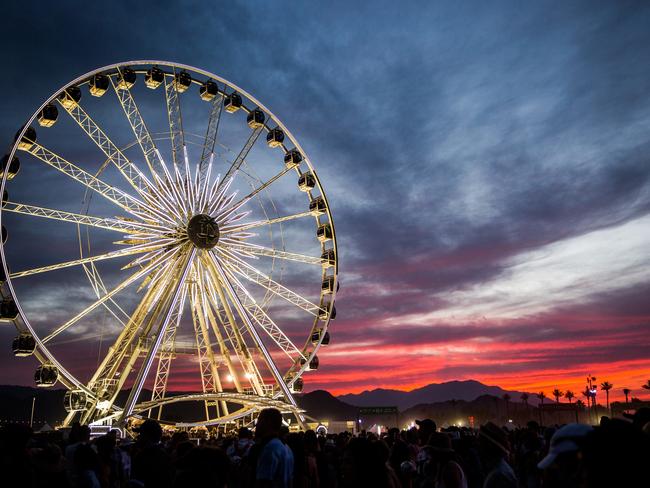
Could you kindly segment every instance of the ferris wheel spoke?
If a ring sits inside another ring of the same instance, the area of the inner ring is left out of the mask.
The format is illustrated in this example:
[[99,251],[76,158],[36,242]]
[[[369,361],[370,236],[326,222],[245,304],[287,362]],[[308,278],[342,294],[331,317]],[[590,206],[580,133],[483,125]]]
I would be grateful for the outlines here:
[[41,267],[15,272],[10,274],[10,278],[14,279],[37,274],[53,271],[79,265],[126,256],[147,252],[161,248],[167,245],[167,243],[159,243],[150,245],[136,246],[118,250],[94,256],[63,262]]
[[185,301],[187,288],[185,285],[187,277],[191,269],[196,253],[196,247],[192,249],[179,267],[178,277],[176,281],[176,285],[171,297],[171,303],[159,328],[155,336],[153,343],[149,349],[132,387],[124,408],[121,419],[123,419],[131,415],[144,383],[148,375],[151,365],[157,354],[168,329],[177,313],[182,313],[183,306]]
[[[264,395],[264,381],[242,334],[237,324],[237,320],[231,308],[227,293],[221,285],[217,274],[209,257],[204,256],[205,263],[205,269],[208,275],[204,280],[208,291],[205,309],[216,333],[219,329],[219,323],[224,330],[241,366],[245,373],[245,377],[254,392],[259,395]],[[223,316],[216,305],[220,303],[223,307]],[[230,372],[237,386],[237,375]]]
[[[202,331],[209,343],[209,326],[210,326],[217,340],[221,356],[228,370],[231,379],[238,393],[242,393],[243,389],[239,378],[237,372],[234,367],[231,354],[228,348],[214,313],[213,313],[207,289],[203,280],[203,272],[200,268],[202,264],[197,260],[197,280],[198,286],[195,303],[198,321]],[[219,376],[218,371],[215,366],[214,384],[218,391],[223,391],[221,380]],[[233,347],[236,356],[245,368],[247,363],[241,361],[241,354],[248,354],[245,349]],[[225,402],[220,403],[222,412],[228,412],[228,407]],[[230,338],[231,345],[234,345],[233,338]],[[212,353],[211,345],[208,349],[209,353]]]
[[166,74],[164,82],[165,93],[167,112],[171,139],[173,163],[177,167],[184,167],[184,151],[185,145],[179,94],[176,88],[176,69],[173,67],[173,78],[171,81]]
[[285,167],[284,169],[253,190],[247,195],[231,206],[239,208],[240,206],[248,201],[286,174],[291,171],[291,168]]
[[122,233],[134,233],[144,231],[146,228],[134,222],[120,221],[122,220],[111,218],[103,218],[57,210],[30,205],[12,202],[6,202],[1,210],[24,215],[53,219],[58,221],[62,221],[115,231]]
[[[170,371],[172,360],[175,356],[175,341],[177,332],[182,316],[186,298],[187,288],[183,283],[182,296],[173,309],[169,325],[162,338],[152,393],[151,400],[154,401],[159,400],[165,397]],[[158,414],[158,420],[160,420],[163,407],[159,407]]]
[[292,304],[313,315],[318,317],[320,307],[295,292],[276,282],[268,276],[242,260],[238,258],[222,248],[219,248],[218,251],[228,268],[237,274],[254,283],[268,290]]
[[211,100],[211,110],[208,122],[206,133],[204,140],[201,157],[199,163],[199,167],[200,181],[203,182],[206,177],[206,170],[214,158],[214,152],[223,105],[223,95],[221,92]]
[[159,263],[155,261],[129,277],[114,288],[109,292],[94,302],[65,323],[60,326],[48,335],[41,341],[45,344],[50,341],[76,323],[95,309],[107,301],[145,275]]
[[[219,377],[218,364],[213,351],[209,332],[201,305],[199,299],[199,291],[196,283],[192,283],[190,287],[191,316],[193,325],[200,372],[202,389],[203,393],[215,393],[223,391],[222,385]],[[210,402],[205,401],[205,406],[206,420],[210,420],[210,414],[209,412]],[[224,401],[221,405],[222,411],[228,412],[228,408]]]
[[253,130],[246,142],[224,176],[221,182],[223,182],[234,176],[244,162],[250,151],[257,140],[264,127],[265,126],[261,126]]
[[[99,299],[103,295],[109,293],[94,263],[90,263],[89,265],[81,265],[85,273],[90,282],[96,297]],[[106,310],[109,313],[116,319],[121,326],[125,326],[125,318],[128,319],[128,314],[124,311],[120,305],[111,298],[107,303],[103,303],[102,305]]]
[[226,225],[221,230],[222,234],[226,235],[232,233],[239,232],[259,227],[271,225],[305,217],[311,215],[310,211],[307,211],[271,219],[257,221],[236,225],[230,226]]
[[96,192],[125,210],[131,213],[145,206],[134,197],[106,183],[37,143],[33,143],[27,151],[40,160],[90,189]]
[[164,164],[136,103],[129,88],[124,87],[120,87],[119,79],[123,75],[118,68],[117,80],[113,75],[109,77],[110,81],[138,143],[141,148],[149,169],[152,174],[161,174],[161,168]]
[[257,324],[293,362],[305,357],[296,346],[256,302],[252,296],[239,280],[225,267],[226,274],[230,280],[242,304],[252,318]]
[[276,383],[289,403],[297,408],[297,404],[275,363],[252,323],[250,317],[239,298],[227,276],[225,271],[218,259],[211,257],[210,261],[219,278],[217,286],[222,286],[226,291],[243,322],[244,322],[255,345],[262,354],[266,364],[270,371]]
[[106,156],[111,163],[118,168],[120,172],[137,192],[142,195],[145,189],[153,190],[153,185],[134,163],[132,163],[112,141],[101,128],[85,111],[78,102],[73,104],[63,104],[59,98],[59,103]]
[[316,265],[321,265],[323,261],[321,257],[316,257],[303,254],[283,251],[255,244],[251,244],[243,243],[237,240],[225,238],[221,240],[225,244],[229,251],[240,255],[249,257],[262,256],[266,256],[274,258]]

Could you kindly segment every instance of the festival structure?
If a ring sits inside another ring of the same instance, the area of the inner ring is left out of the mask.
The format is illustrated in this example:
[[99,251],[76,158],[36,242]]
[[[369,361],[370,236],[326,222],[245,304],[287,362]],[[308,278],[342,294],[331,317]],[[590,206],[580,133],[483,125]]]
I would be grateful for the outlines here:
[[[66,387],[64,426],[74,421],[100,426],[128,426],[132,420],[153,417],[170,424],[186,427],[251,423],[262,408],[277,407],[302,426],[305,419],[292,394],[303,389],[303,373],[319,368],[318,349],[330,342],[328,327],[336,312],[333,302],[338,288],[336,235],[329,205],[314,167],[292,134],[268,109],[236,85],[204,70],[165,61],[135,61],[102,67],[73,80],[46,100],[18,133],[2,165],[2,291],[1,320],[15,324],[14,355],[37,358],[36,385],[45,387],[60,383]],[[178,402],[194,402],[197,419],[168,420],[165,413]],[[172,395],[167,385],[176,385]]]

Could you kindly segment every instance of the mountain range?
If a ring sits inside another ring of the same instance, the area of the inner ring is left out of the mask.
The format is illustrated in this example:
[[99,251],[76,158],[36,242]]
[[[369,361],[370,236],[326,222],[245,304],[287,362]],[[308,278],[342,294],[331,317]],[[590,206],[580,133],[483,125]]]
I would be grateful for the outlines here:
[[[472,401],[485,394],[501,398],[505,393],[509,394],[513,402],[520,402],[522,392],[505,390],[498,386],[490,386],[474,380],[465,380],[463,381],[451,381],[440,383],[434,383],[408,391],[389,389],[376,389],[356,394],[346,394],[338,396],[340,400],[348,404],[360,407],[381,406],[396,406],[401,412],[417,405],[455,400]],[[538,401],[532,393],[528,401],[532,405],[536,405]]]

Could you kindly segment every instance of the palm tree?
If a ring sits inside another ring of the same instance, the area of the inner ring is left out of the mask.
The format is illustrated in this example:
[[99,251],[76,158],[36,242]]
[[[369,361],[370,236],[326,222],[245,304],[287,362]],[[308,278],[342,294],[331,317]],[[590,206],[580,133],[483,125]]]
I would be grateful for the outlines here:
[[524,392],[524,393],[521,394],[521,399],[525,405],[526,413],[527,418],[529,418],[530,413],[529,412],[529,406],[528,402],[529,398],[529,394]]
[[540,407],[538,407],[539,413],[540,425],[543,425],[543,415],[542,410],[541,405],[542,407],[543,406],[544,400],[546,397],[545,393],[541,390],[540,392],[536,394],[537,398],[539,399],[541,403]]
[[589,407],[591,404],[591,393],[589,389],[589,388],[586,387],[584,391],[581,392],[581,393],[587,400],[587,406]]
[[[579,411],[582,412],[584,411],[585,407],[585,403],[580,399],[578,399],[575,404]],[[578,416],[578,413],[577,414]]]
[[552,395],[555,397],[556,401],[556,403],[559,403],[559,399],[564,396],[564,393],[560,390],[556,388],[552,391]]
[[511,398],[511,396],[507,393],[506,393],[502,395],[502,398],[505,402],[506,416],[506,420],[508,420],[509,416],[509,402]]
[[575,395],[571,390],[567,390],[564,395],[565,396],[571,405],[571,403],[572,399],[576,396]]
[[600,384],[601,390],[602,390],[606,392],[606,404],[607,410],[610,410],[609,403],[609,391],[613,388],[613,384],[608,382],[609,381],[606,381]]
[[643,389],[650,390],[650,380],[646,380],[648,381],[644,384],[642,386]]
[[622,390],[625,396],[625,399],[626,403],[629,403],[629,395],[631,392],[631,390],[627,388],[625,388]]

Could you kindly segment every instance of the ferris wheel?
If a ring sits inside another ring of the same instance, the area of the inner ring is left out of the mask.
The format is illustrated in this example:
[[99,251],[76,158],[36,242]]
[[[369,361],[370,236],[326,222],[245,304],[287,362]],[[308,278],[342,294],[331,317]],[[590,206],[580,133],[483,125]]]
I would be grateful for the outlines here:
[[0,320],[15,323],[18,333],[12,345],[15,356],[34,356],[39,363],[35,373],[36,386],[65,385],[66,426],[75,421],[100,425],[126,425],[130,420],[150,417],[185,427],[250,422],[262,408],[276,407],[302,425],[304,418],[292,394],[303,390],[303,373],[318,368],[318,349],[330,341],[328,326],[336,314],[334,302],[338,286],[336,237],[329,205],[316,171],[295,138],[269,110],[239,87],[207,71],[166,61],[133,61],[99,68],[73,80],[47,99],[19,132],[2,165],[2,263]]

